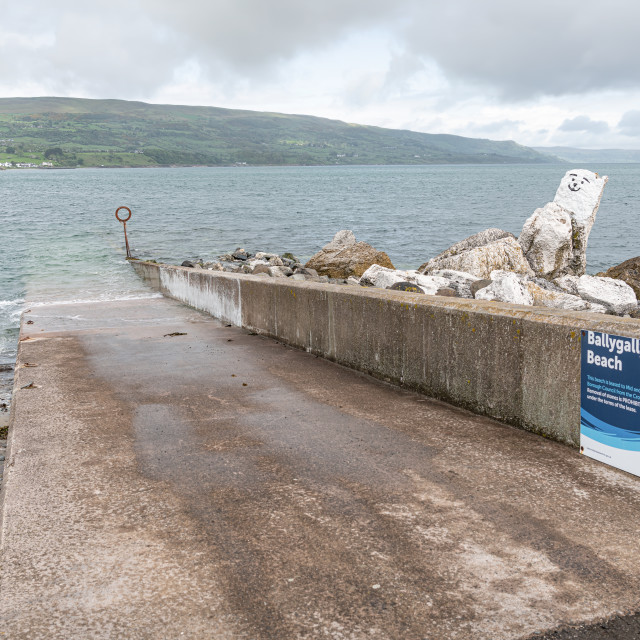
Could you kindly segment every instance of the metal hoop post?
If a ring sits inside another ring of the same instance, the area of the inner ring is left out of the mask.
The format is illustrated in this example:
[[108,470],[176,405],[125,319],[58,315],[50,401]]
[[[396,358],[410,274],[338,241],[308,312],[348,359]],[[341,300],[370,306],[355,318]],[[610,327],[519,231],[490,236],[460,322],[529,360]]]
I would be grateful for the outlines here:
[[[126,222],[130,219],[132,214],[130,208],[122,206],[116,209],[115,216],[123,225],[125,242],[127,258],[129,259],[132,257],[130,251],[127,235],[126,228]],[[128,216],[124,218],[119,217],[119,213],[122,209],[128,212]]]

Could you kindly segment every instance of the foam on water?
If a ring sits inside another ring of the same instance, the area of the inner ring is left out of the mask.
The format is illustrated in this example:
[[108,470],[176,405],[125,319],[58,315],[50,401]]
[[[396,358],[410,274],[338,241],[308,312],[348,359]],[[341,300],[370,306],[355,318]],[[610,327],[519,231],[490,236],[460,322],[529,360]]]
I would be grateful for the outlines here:
[[42,301],[35,301],[27,305],[31,308],[45,307],[49,306],[71,304],[87,304],[99,302],[113,302],[134,300],[159,298],[163,297],[162,294],[149,292],[148,294],[136,294],[120,296],[105,295],[91,298],[83,298],[61,299]]

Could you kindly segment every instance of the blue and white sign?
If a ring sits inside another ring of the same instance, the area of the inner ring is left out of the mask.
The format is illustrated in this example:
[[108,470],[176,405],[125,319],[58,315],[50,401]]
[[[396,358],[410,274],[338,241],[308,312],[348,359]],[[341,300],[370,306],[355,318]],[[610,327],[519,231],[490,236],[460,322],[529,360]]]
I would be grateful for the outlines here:
[[640,339],[582,330],[581,377],[581,452],[588,456],[640,476]]

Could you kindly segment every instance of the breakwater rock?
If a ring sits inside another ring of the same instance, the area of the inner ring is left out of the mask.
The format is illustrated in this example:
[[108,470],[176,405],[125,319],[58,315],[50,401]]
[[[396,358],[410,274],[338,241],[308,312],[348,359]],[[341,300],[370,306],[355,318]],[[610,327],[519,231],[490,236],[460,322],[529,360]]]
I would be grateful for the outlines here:
[[331,278],[338,278],[361,277],[368,268],[374,264],[393,269],[394,267],[386,253],[378,250],[365,242],[358,242],[351,230],[342,230],[337,233],[332,240],[318,252],[312,256],[305,266],[316,270],[319,275],[326,275]]
[[[304,265],[300,259],[290,252],[286,252],[281,255],[274,253],[260,251],[256,252],[251,252],[239,246],[235,251],[219,256],[218,260],[212,261],[207,261],[196,259],[189,259],[182,262],[181,266],[198,269],[221,271],[232,273],[243,273],[265,277],[290,278],[295,281],[306,280],[338,284],[348,284],[347,278],[336,278],[325,275],[320,275],[317,270]],[[350,284],[358,284],[358,280],[356,279]]]
[[585,275],[587,243],[608,178],[583,169],[575,169],[567,172],[561,181],[553,201],[536,210],[525,222],[519,238],[502,229],[490,228],[462,240],[423,264],[415,271],[399,271],[373,264],[360,278],[361,285],[400,289],[419,293],[444,295],[491,300],[522,305],[622,315],[639,315],[637,297],[640,293],[640,256],[596,276]]
[[364,242],[358,242],[352,231],[342,230],[304,264],[292,253],[277,254],[264,252],[251,253],[240,247],[214,262],[184,261],[183,266],[252,274],[262,276],[375,287],[418,294],[484,299],[522,305],[640,317],[637,297],[640,293],[640,257],[634,258],[595,276],[586,275],[586,253],[588,240],[608,178],[584,169],[575,169],[567,172],[560,182],[554,200],[537,209],[525,222],[519,237],[503,229],[489,228],[459,241],[415,270],[396,270],[387,254]]
[[634,291],[636,297],[640,297],[640,256],[625,261],[608,269],[606,272],[601,272],[595,275],[602,277],[606,277],[621,280],[628,284]]
[[365,242],[358,242],[351,230],[340,230],[334,238],[304,264],[294,254],[287,252],[281,255],[260,251],[253,253],[240,246],[231,253],[221,255],[217,261],[208,261],[189,259],[182,262],[181,266],[193,268],[259,275],[270,277],[289,277],[295,280],[304,280],[357,285],[361,276],[371,265],[376,264],[393,271],[394,267],[386,253],[378,250]]
[[526,275],[534,275],[520,245],[513,234],[497,229],[489,229],[472,236],[456,244],[423,265],[421,271],[425,274],[432,274],[441,270],[452,270],[471,274],[479,278],[487,278],[496,268]]
[[547,278],[554,278],[567,274],[578,276],[585,275],[587,260],[586,255],[588,238],[594,223],[607,178],[583,169],[575,169],[567,172],[561,181],[553,201],[538,209],[534,213],[525,223],[519,241],[532,268],[537,275]]

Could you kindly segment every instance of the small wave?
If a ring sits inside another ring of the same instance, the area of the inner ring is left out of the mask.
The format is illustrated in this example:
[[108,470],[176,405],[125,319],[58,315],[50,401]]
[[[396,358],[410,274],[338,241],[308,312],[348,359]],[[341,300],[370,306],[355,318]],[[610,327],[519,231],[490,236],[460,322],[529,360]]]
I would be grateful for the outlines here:
[[164,296],[160,293],[148,293],[150,294],[109,297],[91,298],[63,299],[38,302],[32,302],[28,305],[32,308],[70,304],[87,304],[99,302],[111,302],[137,300],[146,299],[161,298]]
[[24,298],[16,298],[18,299],[8,300],[0,300],[0,308],[22,305],[25,301]]
[[25,302],[24,298],[17,298],[12,300],[0,300],[0,330],[15,328],[19,325],[19,320],[24,308]]

